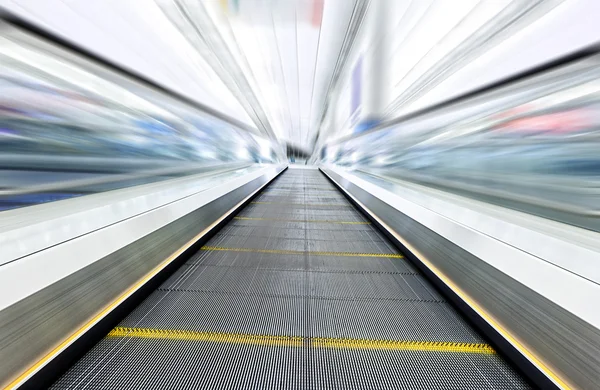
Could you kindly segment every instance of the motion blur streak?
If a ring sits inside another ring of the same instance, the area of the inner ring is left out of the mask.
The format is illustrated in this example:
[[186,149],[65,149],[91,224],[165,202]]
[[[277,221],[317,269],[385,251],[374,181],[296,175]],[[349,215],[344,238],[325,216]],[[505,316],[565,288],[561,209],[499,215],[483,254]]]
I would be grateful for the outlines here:
[[[0,104],[0,210],[161,180],[206,170],[206,166],[238,162],[278,162],[287,152],[291,160],[331,163],[380,170],[394,166],[392,175],[484,197],[487,202],[510,198],[511,206],[588,228],[597,229],[584,215],[596,214],[594,132],[598,123],[596,57],[570,65],[564,70],[508,86],[417,116],[422,110],[588,44],[598,37],[583,33],[591,24],[585,17],[591,6],[584,1],[555,0],[537,1],[507,0],[490,2],[470,0],[454,4],[437,1],[346,0],[224,1],[155,0],[140,14],[132,2],[90,5],[56,0],[27,4],[6,0],[7,8],[47,26],[88,46],[93,43],[89,26],[72,27],[67,18],[71,13],[88,19],[108,32],[111,11],[123,15],[119,26],[172,44],[165,55],[190,61],[167,69],[145,45],[135,51],[148,62],[142,69],[174,90],[236,116],[231,118],[206,107],[187,103],[153,88],[4,23],[0,42],[2,93]],[[550,39],[557,29],[577,37],[569,47],[562,39],[538,56],[523,54],[524,41],[540,30]],[[137,71],[133,56],[114,57],[119,44],[123,52],[132,51],[132,37],[119,42],[109,33],[115,48],[90,48]],[[180,81],[194,71],[205,83],[196,94]],[[567,24],[559,15],[582,16],[578,24]],[[350,137],[376,126],[378,131],[352,141]],[[239,104],[246,116],[217,102],[227,101],[230,107]],[[357,145],[367,141],[378,146],[365,151]],[[499,49],[512,54],[512,64],[498,54]],[[503,63],[511,66],[513,73],[496,70]],[[166,77],[179,69],[183,74],[178,80]],[[530,209],[530,203],[547,206],[547,210]],[[576,213],[571,219],[562,212]]]
[[0,388],[103,389],[321,389],[463,389],[598,388],[600,369],[600,59],[600,0],[0,0]]
[[431,110],[425,113],[399,120],[365,134],[334,139],[322,147],[317,160],[393,179],[399,179],[449,191],[595,230],[600,230],[600,156],[600,53],[584,53],[582,58],[499,88]]
[[225,164],[273,163],[282,159],[282,150],[278,144],[240,122],[166,94],[157,88],[78,56],[71,52],[4,22],[0,27],[0,80],[2,91],[0,99],[0,210],[57,200],[213,170]]

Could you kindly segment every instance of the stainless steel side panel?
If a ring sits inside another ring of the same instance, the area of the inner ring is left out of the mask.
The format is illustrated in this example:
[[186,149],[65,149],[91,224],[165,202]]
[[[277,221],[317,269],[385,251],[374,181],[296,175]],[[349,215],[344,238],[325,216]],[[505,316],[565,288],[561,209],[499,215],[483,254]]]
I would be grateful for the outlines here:
[[[507,332],[522,343],[528,351],[541,358],[547,367],[570,386],[585,389],[597,388],[600,383],[600,330],[591,325],[485,262],[376,197],[330,169],[322,169],[325,173],[376,216],[422,256],[429,261],[491,316],[498,321]],[[560,284],[554,287],[561,290]]]

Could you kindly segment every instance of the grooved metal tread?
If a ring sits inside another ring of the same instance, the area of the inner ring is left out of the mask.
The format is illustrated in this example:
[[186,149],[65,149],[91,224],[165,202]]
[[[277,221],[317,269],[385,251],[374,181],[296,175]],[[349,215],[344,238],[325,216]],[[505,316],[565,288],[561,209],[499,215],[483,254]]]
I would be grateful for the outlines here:
[[53,385],[52,389],[524,389],[530,387],[446,301],[438,292],[335,188],[318,170],[288,170],[262,192],[226,226],[120,323],[111,333],[93,348]]

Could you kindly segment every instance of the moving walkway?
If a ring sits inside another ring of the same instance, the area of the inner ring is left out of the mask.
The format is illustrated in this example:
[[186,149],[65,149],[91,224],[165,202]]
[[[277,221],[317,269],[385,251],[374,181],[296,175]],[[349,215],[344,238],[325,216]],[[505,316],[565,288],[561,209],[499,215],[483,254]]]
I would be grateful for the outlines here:
[[359,212],[321,172],[311,169],[288,169],[263,190],[179,268],[51,385],[53,389],[196,389],[204,388],[273,389],[341,388],[348,389],[439,388],[475,389],[522,389],[531,387],[504,359],[456,310],[365,216]]

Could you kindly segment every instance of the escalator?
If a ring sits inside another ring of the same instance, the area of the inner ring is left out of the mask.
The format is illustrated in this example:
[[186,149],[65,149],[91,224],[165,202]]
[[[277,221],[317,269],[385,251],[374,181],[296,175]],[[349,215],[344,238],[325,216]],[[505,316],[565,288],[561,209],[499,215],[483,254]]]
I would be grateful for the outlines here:
[[258,195],[194,255],[52,385],[52,389],[424,389],[523,389],[531,387],[397,250],[319,171],[310,169],[288,169]]

